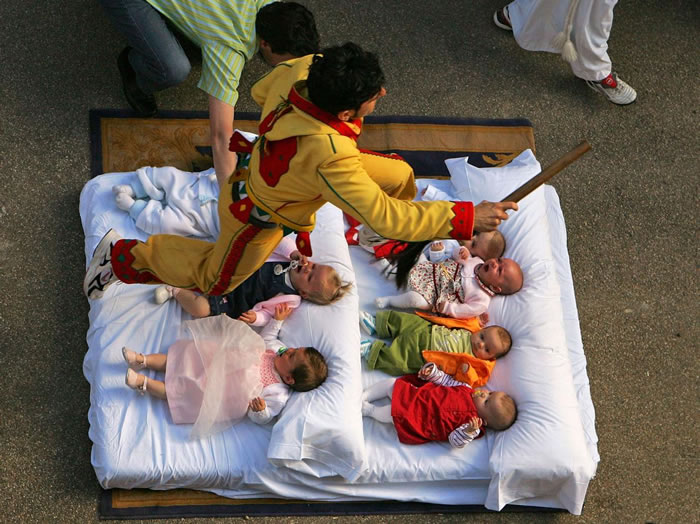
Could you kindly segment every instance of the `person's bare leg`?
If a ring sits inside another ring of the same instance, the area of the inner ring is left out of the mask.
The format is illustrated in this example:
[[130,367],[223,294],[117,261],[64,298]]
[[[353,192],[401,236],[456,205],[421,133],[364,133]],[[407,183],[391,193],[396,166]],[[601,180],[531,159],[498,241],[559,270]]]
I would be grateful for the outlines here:
[[167,360],[167,354],[163,353],[158,353],[154,354],[145,355],[146,361],[146,367],[153,370],[162,372],[166,370]]
[[195,292],[185,289],[179,289],[174,295],[175,300],[180,304],[182,308],[195,318],[203,318],[208,317],[211,313],[211,309],[208,300],[205,296],[196,294]]
[[165,400],[167,400],[165,385],[163,381],[152,379],[148,379],[146,386],[146,391],[155,397]]
[[144,391],[159,399],[167,400],[167,397],[164,382],[147,377],[143,374],[137,373],[131,369],[128,369],[126,377],[126,385],[133,389],[138,390],[142,395]]

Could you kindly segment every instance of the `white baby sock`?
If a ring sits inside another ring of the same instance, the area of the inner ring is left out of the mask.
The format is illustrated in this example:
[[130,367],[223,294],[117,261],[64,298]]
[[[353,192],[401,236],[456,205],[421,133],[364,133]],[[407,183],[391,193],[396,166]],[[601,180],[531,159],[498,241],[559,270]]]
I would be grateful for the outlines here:
[[131,185],[127,184],[122,184],[118,185],[114,185],[112,188],[112,191],[115,196],[121,193],[124,193],[133,198],[136,196],[134,191]]
[[389,306],[400,308],[430,309],[430,306],[423,296],[414,291],[409,291],[401,295],[382,297],[377,297],[375,300],[375,305],[379,308],[385,308]]
[[[136,200],[128,192],[124,191],[125,192],[116,192],[115,197],[116,204],[118,208],[124,211],[129,211],[134,204]],[[113,187],[119,187],[118,185]],[[131,186],[125,186],[130,187]]]
[[393,419],[391,415],[391,405],[377,406],[368,402],[364,401],[362,407],[362,412],[363,416],[370,417],[382,423],[389,424],[393,422]]

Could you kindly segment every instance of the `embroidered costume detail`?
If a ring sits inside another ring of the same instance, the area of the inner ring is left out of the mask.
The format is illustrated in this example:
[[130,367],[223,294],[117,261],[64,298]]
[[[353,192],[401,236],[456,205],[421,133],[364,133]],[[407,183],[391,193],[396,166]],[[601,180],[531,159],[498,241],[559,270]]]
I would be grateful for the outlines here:
[[283,102],[273,111],[267,115],[263,121],[259,125],[258,131],[260,136],[264,135],[266,133],[271,130],[277,120],[286,114],[292,111],[292,107],[286,102]]
[[229,145],[229,149],[231,152],[244,153],[252,153],[254,142],[249,141],[248,139],[237,130],[232,134]]
[[474,214],[474,206],[472,202],[455,202],[451,210],[455,215],[450,222],[453,228],[450,232],[450,236],[457,240],[467,240],[472,238]]
[[295,88],[291,88],[288,97],[289,102],[296,107],[307,114],[331,127],[337,131],[343,136],[350,138],[356,141],[361,131],[362,121],[361,119],[354,120],[350,123],[358,127],[357,133],[345,122],[341,121],[334,115],[319,108],[299,95]]
[[253,225],[248,225],[236,238],[227,255],[217,281],[207,294],[212,295],[220,295],[226,293],[233,275],[243,254],[245,247],[262,229]]
[[305,256],[310,257],[312,256],[311,246],[309,232],[297,232],[296,241],[296,245],[300,253]]
[[260,142],[260,166],[259,171],[261,176],[268,186],[275,187],[278,183],[282,175],[288,172],[290,163],[292,159],[297,153],[297,141],[296,137],[292,137],[275,141],[267,140],[263,137]]
[[130,284],[135,283],[163,283],[156,276],[147,271],[140,271],[132,267],[135,258],[131,252],[132,248],[137,245],[138,241],[134,239],[120,239],[114,245],[112,249],[112,268],[115,274],[120,281]]
[[249,218],[254,206],[254,204],[249,197],[245,198],[237,201],[235,201],[229,206],[229,210],[234,217],[243,223],[248,223]]
[[358,148],[361,153],[387,158],[394,159],[406,162],[406,160],[402,157],[396,153],[383,153],[371,150],[366,149]]

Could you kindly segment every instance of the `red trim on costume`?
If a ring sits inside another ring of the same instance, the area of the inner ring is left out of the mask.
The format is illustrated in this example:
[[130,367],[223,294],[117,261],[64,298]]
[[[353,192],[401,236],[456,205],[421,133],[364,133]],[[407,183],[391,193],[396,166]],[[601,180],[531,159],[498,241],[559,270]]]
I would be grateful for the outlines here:
[[358,245],[359,226],[362,224],[359,221],[347,213],[343,212],[345,218],[349,225],[349,227],[345,233],[345,237],[348,245]]
[[162,281],[148,271],[140,271],[132,267],[135,258],[131,252],[132,248],[140,242],[135,239],[120,239],[113,245],[111,253],[112,257],[112,268],[115,274],[120,281],[130,284],[139,283],[162,283]]
[[253,142],[250,141],[243,135],[237,130],[236,130],[231,137],[229,145],[229,151],[233,152],[246,153],[252,153],[253,146]]
[[247,225],[245,229],[239,234],[231,246],[228,253],[225,258],[218,280],[208,293],[210,295],[222,295],[227,291],[232,277],[242,257],[245,246],[261,231],[261,228],[251,225]]
[[449,233],[452,238],[458,240],[467,240],[472,237],[474,221],[474,206],[472,202],[454,202],[451,210],[455,215],[450,222],[453,228]]
[[[311,102],[305,99],[292,87],[288,96],[288,101],[297,108],[336,130],[342,135],[357,141],[360,131],[356,132],[345,122],[340,120],[334,115],[316,106]],[[361,129],[362,123],[362,119],[357,119],[350,122]]]
[[300,253],[305,256],[310,257],[312,256],[311,246],[309,232],[297,232],[296,239],[296,245]]
[[297,141],[296,137],[291,137],[284,139],[275,141],[265,140],[261,149],[259,173],[268,186],[275,187],[278,183],[282,175],[288,172],[291,159],[297,154]]
[[229,207],[229,210],[234,217],[244,224],[248,222],[249,217],[254,207],[254,204],[249,197],[240,200],[232,203]]
[[360,148],[358,148],[361,153],[377,156],[387,158],[399,160],[406,162],[406,160],[402,157],[396,153],[389,153],[387,154],[374,151]]
[[275,110],[270,112],[263,120],[259,125],[259,135],[263,135],[269,131],[274,125],[274,124],[278,119],[292,110],[291,106],[279,105]]
[[396,240],[388,240],[382,244],[378,246],[373,246],[374,253],[376,258],[385,258],[391,255],[395,255],[400,253],[408,247],[408,243]]

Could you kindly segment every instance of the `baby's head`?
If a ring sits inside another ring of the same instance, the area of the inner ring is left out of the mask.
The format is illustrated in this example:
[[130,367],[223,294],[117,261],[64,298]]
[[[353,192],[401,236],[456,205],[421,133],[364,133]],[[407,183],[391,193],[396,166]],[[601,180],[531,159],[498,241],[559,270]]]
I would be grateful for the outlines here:
[[512,397],[501,391],[492,392],[484,389],[479,389],[472,392],[472,399],[476,408],[478,415],[482,420],[485,426],[495,430],[503,430],[507,429],[513,424],[517,417],[517,409]]
[[507,258],[500,257],[489,259],[477,267],[477,274],[482,283],[487,286],[495,293],[501,295],[510,295],[520,290],[523,285],[523,274],[521,268],[514,260]]
[[335,302],[344,296],[353,284],[343,282],[335,269],[328,265],[320,264],[316,264],[309,260],[305,266],[299,266],[289,272],[292,285],[297,291],[302,298],[321,305],[327,305]]
[[296,391],[309,391],[321,385],[325,380],[327,376],[327,365],[323,356],[314,347],[307,347],[303,348],[287,348],[283,353],[276,355],[274,362],[275,369],[285,383],[292,389]]
[[510,333],[504,328],[500,326],[489,326],[478,331],[472,334],[471,341],[472,352],[475,358],[486,360],[491,360],[500,358],[505,355],[510,351],[512,344],[512,339]]
[[483,260],[502,257],[505,251],[506,245],[504,236],[497,230],[492,230],[494,231],[481,233],[475,232],[470,240],[466,240],[460,241],[460,244],[466,247],[469,251],[471,256],[479,257]]

